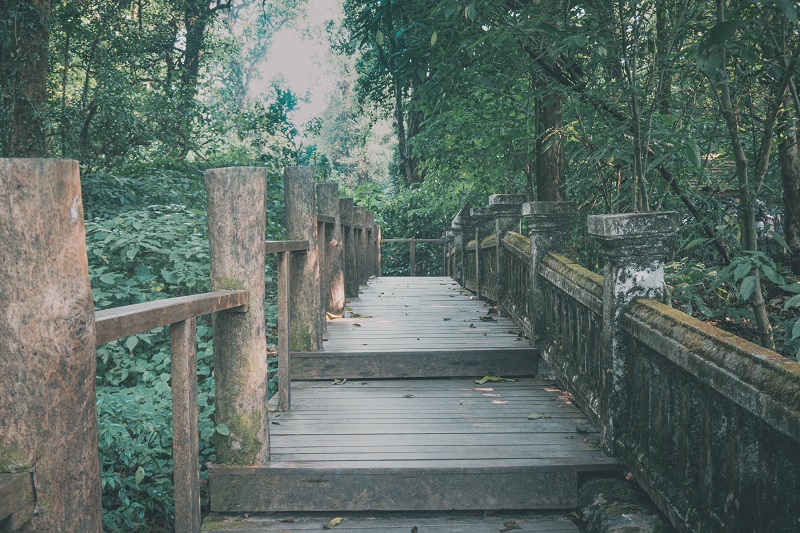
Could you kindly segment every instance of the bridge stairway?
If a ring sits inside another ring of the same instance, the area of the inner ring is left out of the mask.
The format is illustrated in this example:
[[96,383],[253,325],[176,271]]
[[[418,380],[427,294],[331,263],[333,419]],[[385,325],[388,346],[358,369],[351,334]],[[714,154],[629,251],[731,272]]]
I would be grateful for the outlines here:
[[[292,354],[291,411],[271,414],[270,437],[271,460],[267,465],[243,467],[209,466],[212,517],[203,528],[226,531],[271,531],[264,521],[244,521],[255,529],[241,529],[243,513],[389,513],[401,511],[420,513],[448,511],[565,510],[576,508],[579,476],[587,472],[617,471],[620,464],[600,451],[597,432],[564,391],[536,377],[538,356],[510,320],[489,314],[490,308],[447,278],[378,278],[362,289],[363,293],[349,304],[348,318],[329,321],[324,351]],[[563,516],[538,518],[530,515],[530,522],[561,532]],[[367,520],[363,527],[351,519],[350,525],[363,532],[376,524]],[[509,379],[478,383],[485,375]],[[393,530],[385,522],[374,531]],[[302,530],[299,526],[277,528],[287,531]],[[432,524],[436,522],[429,516],[419,525]]]

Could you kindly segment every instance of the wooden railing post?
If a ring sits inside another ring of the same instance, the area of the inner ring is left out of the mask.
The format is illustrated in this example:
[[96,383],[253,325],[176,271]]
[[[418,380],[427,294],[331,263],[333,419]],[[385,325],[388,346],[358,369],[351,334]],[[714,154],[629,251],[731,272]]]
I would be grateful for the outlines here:
[[278,356],[278,410],[284,412],[289,410],[291,405],[291,364],[289,340],[290,336],[290,329],[289,325],[291,280],[290,267],[291,252],[285,251],[277,253],[277,290],[278,294],[277,309],[278,314],[277,323],[278,344],[277,348]]
[[469,222],[470,216],[470,208],[466,206],[459,211],[459,212],[453,220],[451,224],[454,234],[455,270],[453,276],[459,284],[465,287],[467,284],[467,273],[465,261],[465,245],[469,242],[472,229]]
[[545,253],[550,252],[565,254],[569,245],[569,240],[568,236],[573,226],[576,213],[575,203],[569,202],[547,202],[541,201],[524,203],[522,207],[522,213],[528,223],[530,234],[531,253],[530,274],[530,293],[528,299],[531,308],[530,313],[532,340],[535,343],[541,335],[544,324],[543,314],[544,312],[542,287],[538,275],[539,265]]
[[327,243],[326,261],[322,265],[322,272],[327,290],[324,295],[323,306],[330,313],[337,316],[343,316],[345,301],[344,260],[344,250],[342,234],[342,218],[340,212],[340,202],[337,183],[325,183],[317,185],[318,205],[319,212],[325,215],[334,217],[335,221],[333,224],[326,224],[324,236],[320,234],[319,238]]
[[344,266],[345,294],[347,298],[358,297],[358,285],[356,233],[354,227],[354,207],[352,198],[341,198],[339,201],[341,218],[344,229],[344,241],[345,245],[344,252]]
[[374,246],[375,242],[374,221],[374,213],[366,209],[365,210],[365,233],[366,237],[365,242],[365,260],[364,264],[365,268],[365,284],[373,274],[374,276]]
[[409,266],[409,277],[416,277],[416,240],[412,238],[409,242],[410,253]]
[[489,210],[494,216],[494,231],[497,237],[496,257],[497,291],[498,311],[503,316],[508,316],[504,302],[509,281],[505,279],[506,254],[503,245],[503,236],[510,231],[520,231],[521,207],[527,197],[523,195],[513,195],[497,194],[489,196]]
[[489,212],[488,208],[472,208],[470,211],[471,219],[474,224],[475,245],[476,243],[475,256],[476,282],[475,289],[476,296],[479,300],[481,297],[481,288],[482,284],[481,275],[481,237],[484,232],[482,226],[494,216]]
[[318,258],[318,237],[317,233],[315,188],[313,170],[308,167],[287,167],[284,171],[285,218],[287,240],[306,240],[310,243],[306,254],[292,254],[290,267],[292,279],[289,309],[290,351],[315,351],[320,349],[322,344],[322,333],[320,309],[320,274]]
[[604,445],[612,449],[617,427],[622,428],[626,422],[630,392],[628,361],[623,344],[623,334],[620,319],[623,311],[637,298],[661,299],[664,287],[664,259],[669,249],[670,242],[679,227],[679,216],[677,212],[653,212],[612,215],[593,215],[588,217],[588,234],[599,242],[604,262],[604,275],[602,349],[603,358],[602,365],[605,370],[600,412],[608,413],[605,426],[601,428]]
[[173,442],[175,531],[199,533],[201,528],[198,421],[196,327],[196,318],[170,324],[171,381],[172,400]]
[[356,267],[358,286],[366,284],[368,277],[366,266],[366,209],[361,206],[354,206],[354,220],[356,228],[356,261],[357,269]]
[[[327,241],[325,238],[325,232],[326,226],[325,222],[316,217],[318,267],[319,275],[317,286],[319,294],[319,303],[317,311],[318,315],[318,322],[321,332],[327,331],[326,309],[327,291],[328,293],[327,280],[325,273],[325,267],[327,259]],[[319,215],[318,208],[315,208],[315,214]],[[322,341],[320,336],[320,349],[322,346]]]
[[215,389],[216,393],[216,423],[228,426],[229,435],[215,434],[217,463],[228,465],[246,465],[265,464],[269,459],[269,436],[267,398],[268,393],[266,336],[263,304],[265,292],[265,284],[266,172],[264,168],[213,168],[205,173],[209,235],[212,290],[245,290],[249,292],[247,310],[242,313],[218,313],[213,317]]
[[77,161],[46,159],[0,159],[0,239],[3,249],[0,255],[0,439],[0,472],[35,472],[36,517],[32,504],[14,519],[19,523],[31,517],[25,530],[39,532],[62,531],[101,532],[101,493],[95,384],[96,363],[94,310],[88,270],[79,169]]
[[375,250],[376,250],[374,270],[376,278],[382,276],[382,260],[381,243],[382,241],[381,226],[376,224],[376,243]]

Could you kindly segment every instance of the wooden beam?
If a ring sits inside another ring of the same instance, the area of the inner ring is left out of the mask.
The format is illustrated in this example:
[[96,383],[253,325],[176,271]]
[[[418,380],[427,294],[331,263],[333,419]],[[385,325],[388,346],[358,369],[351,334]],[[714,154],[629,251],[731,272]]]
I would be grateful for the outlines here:
[[290,273],[290,258],[287,252],[278,254],[277,282],[278,300],[277,309],[278,315],[277,319],[278,353],[278,410],[283,411],[289,411],[291,402],[290,384],[290,365],[289,338],[290,334],[289,323],[289,293],[291,284]]
[[248,304],[248,291],[217,291],[202,294],[159,300],[95,312],[96,330],[96,345],[100,345],[148,330],[189,319],[225,310],[242,308]]
[[318,223],[333,224],[337,221],[335,216],[331,216],[318,214],[317,219]]
[[426,242],[441,243],[445,240],[440,238],[438,239],[432,239],[400,238],[395,239],[381,239],[380,242],[381,244],[386,243],[410,243],[411,241],[420,242]]
[[309,247],[309,240],[284,240],[280,241],[265,241],[265,254],[280,253],[290,251],[307,251]]

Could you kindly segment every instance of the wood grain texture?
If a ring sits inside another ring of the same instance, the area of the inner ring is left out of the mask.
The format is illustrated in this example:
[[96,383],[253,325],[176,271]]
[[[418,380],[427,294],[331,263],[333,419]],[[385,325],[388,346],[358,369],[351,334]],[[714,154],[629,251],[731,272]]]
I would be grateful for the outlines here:
[[88,270],[78,162],[50,159],[0,159],[0,241],[2,245],[0,256],[0,403],[0,453],[12,452],[29,467],[35,469],[39,513],[29,523],[29,531],[101,531],[101,498],[95,384],[96,362],[94,313]]
[[290,270],[290,259],[288,251],[278,254],[277,268],[278,314],[277,320],[278,352],[278,388],[277,395],[278,407],[280,411],[289,411],[291,403],[291,389],[290,374],[291,364],[289,346],[290,329],[289,324],[289,296],[291,283]]
[[[513,521],[519,526],[519,531],[526,533],[576,533],[580,531],[565,512],[535,513],[501,511],[496,513],[409,513],[364,514],[360,513],[334,513],[344,520],[335,527],[336,532],[363,533],[407,533],[416,527],[420,533],[494,533],[503,529],[506,522]],[[270,516],[251,516],[246,519],[239,515],[211,515],[206,523],[207,531],[220,531],[228,533],[263,533],[279,531],[317,531],[332,518],[334,514],[308,513],[278,513]]]
[[354,207],[352,198],[342,198],[339,200],[340,206],[340,215],[342,220],[344,245],[344,261],[345,293],[347,298],[358,297],[357,260],[356,233],[353,225]]
[[342,233],[338,185],[334,183],[317,184],[318,210],[332,217],[332,223],[326,224],[324,234],[319,237],[326,242],[326,259],[322,267],[322,274],[325,278],[326,291],[323,295],[323,303],[326,311],[339,317],[343,314],[345,302],[344,257],[344,245]]
[[291,286],[289,312],[290,350],[317,350],[321,348],[322,330],[320,307],[320,268],[319,263],[318,232],[316,220],[317,210],[313,170],[308,167],[286,167],[284,173],[285,222],[287,239],[307,240],[310,245],[306,254],[293,254],[290,260]]
[[99,345],[170,324],[229,309],[242,308],[248,304],[248,291],[216,291],[202,294],[160,300],[99,311],[95,312],[96,330],[96,344]]
[[196,326],[196,319],[192,318],[171,325],[170,330],[171,373],[173,438],[175,530],[190,533],[199,532],[201,524],[198,425]]
[[265,241],[265,253],[268,254],[285,252],[290,251],[307,251],[310,243],[306,240],[284,240],[282,241]]
[[265,407],[267,396],[267,356],[265,322],[263,304],[265,289],[264,271],[265,267],[266,195],[266,172],[264,168],[241,168],[208,169],[205,173],[209,233],[211,286],[213,290],[230,289],[248,290],[250,302],[247,313],[218,313],[213,318],[215,390],[216,394],[215,422],[229,427],[230,435],[215,434],[217,459],[226,464],[259,464],[267,461],[269,452],[268,435],[268,411]]

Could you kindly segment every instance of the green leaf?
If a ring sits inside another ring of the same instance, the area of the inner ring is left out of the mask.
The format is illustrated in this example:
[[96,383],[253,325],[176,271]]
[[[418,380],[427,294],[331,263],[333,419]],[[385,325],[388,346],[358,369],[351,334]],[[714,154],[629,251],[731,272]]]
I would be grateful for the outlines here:
[[760,267],[763,273],[769,280],[777,285],[781,286],[785,284],[786,282],[781,275],[774,270],[771,266],[765,264]]
[[130,260],[134,259],[139,251],[139,247],[137,246],[130,249],[126,252],[126,257]]
[[701,150],[696,141],[690,140],[688,144],[686,152],[689,160],[693,167],[700,169],[702,166],[702,157]]
[[384,36],[382,32],[383,31],[378,30],[375,35],[376,43],[381,47],[384,43]]
[[165,269],[161,269],[161,274],[164,280],[168,283],[172,284],[176,284],[178,283],[178,279],[176,275],[172,272]]
[[109,285],[114,285],[115,283],[115,277],[113,274],[109,273],[110,274],[105,274],[101,275],[99,279],[104,283],[108,284]]
[[472,21],[474,21],[476,13],[474,3],[470,3],[465,9],[465,17],[469,18]]
[[432,46],[436,44],[437,40],[437,32],[434,31],[431,37],[431,44]]
[[734,277],[737,281],[747,275],[751,271],[752,267],[750,263],[740,263],[734,271]]
[[792,329],[792,339],[800,338],[800,319],[796,320]]
[[756,280],[756,276],[748,276],[743,279],[740,289],[740,294],[743,300],[748,301],[752,294],[755,288]]
[[778,6],[784,14],[790,23],[796,24],[798,20],[798,15],[797,8],[795,0],[777,0],[776,2]]
[[142,466],[139,466],[136,471],[135,476],[135,483],[138,485],[143,481],[145,476],[145,472]]
[[789,299],[784,305],[783,310],[785,311],[793,307],[800,307],[800,294],[798,294]]
[[125,345],[128,348],[129,352],[133,352],[134,348],[138,345],[139,341],[139,340],[138,336],[131,336],[126,340]]
[[224,424],[218,424],[215,429],[216,429],[216,432],[224,436],[229,436],[230,432],[228,427]]

